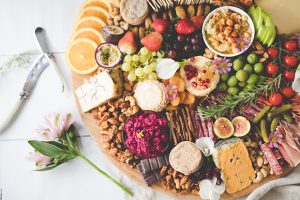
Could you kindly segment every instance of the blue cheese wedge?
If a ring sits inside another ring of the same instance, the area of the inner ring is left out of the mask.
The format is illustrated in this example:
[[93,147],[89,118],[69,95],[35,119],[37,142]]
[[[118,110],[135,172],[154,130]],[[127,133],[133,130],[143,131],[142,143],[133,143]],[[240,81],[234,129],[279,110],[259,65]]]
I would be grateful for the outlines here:
[[220,170],[223,178],[227,193],[231,194],[242,190],[249,186],[252,182],[255,177],[255,172],[252,165],[247,148],[242,140],[238,138],[232,138],[218,142],[215,146],[215,150],[213,153],[213,158],[216,165]]
[[114,98],[118,96],[118,92],[117,85],[114,81],[113,79],[107,71],[104,71],[96,75],[85,81],[85,83],[78,88],[76,89],[75,93],[78,99],[80,105],[83,112],[87,112],[106,102],[108,100]]

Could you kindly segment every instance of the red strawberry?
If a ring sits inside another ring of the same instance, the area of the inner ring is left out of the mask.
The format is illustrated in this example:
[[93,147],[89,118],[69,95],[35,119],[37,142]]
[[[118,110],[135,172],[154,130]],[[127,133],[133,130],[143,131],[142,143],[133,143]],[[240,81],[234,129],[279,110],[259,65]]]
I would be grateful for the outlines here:
[[156,32],[153,32],[147,35],[143,38],[141,39],[141,43],[148,49],[151,51],[156,51],[160,50],[162,45],[163,39],[162,35],[160,33]]
[[119,40],[118,44],[118,48],[119,46],[120,51],[126,54],[131,54],[136,53],[137,49],[137,47],[134,34],[130,31],[129,31]]
[[161,34],[163,34],[165,31],[167,27],[167,22],[166,20],[157,18],[157,19],[154,20],[151,26],[155,31]]
[[192,18],[191,16],[191,20],[194,24],[197,30],[198,29],[199,31],[199,28],[200,30],[204,21],[204,16],[193,16]]
[[175,25],[176,32],[179,34],[190,34],[194,32],[195,31],[195,27],[192,21],[186,18],[181,20]]

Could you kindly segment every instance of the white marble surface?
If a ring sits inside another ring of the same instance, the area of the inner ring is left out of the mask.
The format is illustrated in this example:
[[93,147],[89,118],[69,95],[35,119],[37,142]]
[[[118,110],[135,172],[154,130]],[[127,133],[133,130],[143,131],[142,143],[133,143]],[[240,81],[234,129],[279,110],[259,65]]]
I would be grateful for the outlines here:
[[[75,107],[71,92],[60,93],[60,83],[53,69],[49,67],[44,72],[30,97],[23,106],[22,111],[18,116],[13,125],[5,132],[0,134],[0,188],[2,188],[2,199],[0,194],[0,200],[59,200],[105,199],[118,200],[127,199],[125,195],[116,187],[81,160],[77,159],[48,172],[33,172],[34,165],[25,159],[31,149],[26,140],[36,137],[34,131],[44,115],[53,111],[70,111],[75,115],[80,134],[80,140],[83,153],[103,169],[107,171],[113,176],[125,183],[136,192],[134,199],[139,200],[162,199],[167,200],[172,198],[146,190],[129,179],[111,164],[107,160],[97,148],[82,125],[81,121]],[[64,59],[64,52],[71,33],[73,23],[82,0],[0,0],[0,65],[12,55],[29,50],[36,50],[38,47],[33,36],[34,29],[38,26],[44,27],[47,32],[50,48],[55,54],[57,61],[70,85],[70,75]],[[22,88],[28,69],[9,69],[4,75],[0,76],[0,124],[12,106]]]

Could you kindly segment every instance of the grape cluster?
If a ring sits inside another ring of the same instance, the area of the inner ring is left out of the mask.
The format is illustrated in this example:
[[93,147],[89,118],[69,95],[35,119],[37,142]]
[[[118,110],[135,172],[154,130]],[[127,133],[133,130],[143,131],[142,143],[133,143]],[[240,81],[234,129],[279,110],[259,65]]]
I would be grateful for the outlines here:
[[136,54],[130,55],[126,55],[124,58],[123,63],[121,67],[122,71],[129,72],[127,77],[129,81],[134,81],[153,80],[157,80],[156,68],[157,64],[157,59],[162,58],[164,57],[164,53],[160,51],[154,52],[149,51],[146,47],[142,47],[138,53]]
[[168,58],[171,58],[177,60],[186,59],[197,55],[201,55],[203,52],[205,46],[203,43],[202,34],[199,32],[195,32],[191,34],[187,35],[185,35],[177,34],[175,30],[174,25],[170,25],[168,28],[167,32],[164,37],[164,49],[166,52]]

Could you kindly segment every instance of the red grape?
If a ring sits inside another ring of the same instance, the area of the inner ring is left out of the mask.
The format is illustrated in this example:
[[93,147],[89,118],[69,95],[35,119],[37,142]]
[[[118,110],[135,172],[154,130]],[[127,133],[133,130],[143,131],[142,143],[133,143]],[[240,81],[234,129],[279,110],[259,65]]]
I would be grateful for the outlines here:
[[169,50],[167,54],[168,57],[174,59],[176,58],[177,54],[175,50]]
[[183,42],[185,39],[186,38],[182,35],[178,35],[177,38],[178,43],[179,42]]

